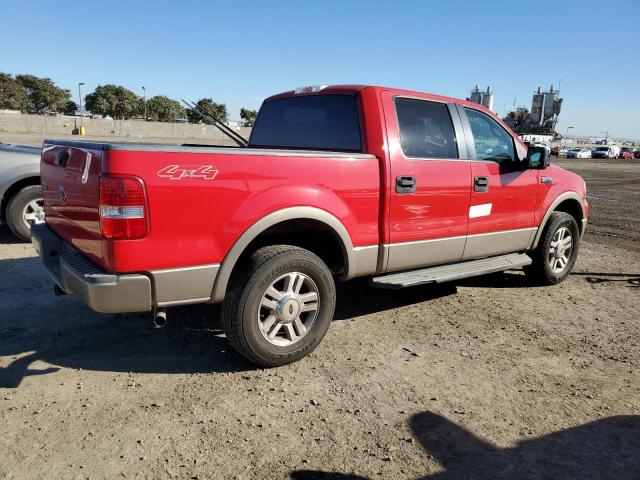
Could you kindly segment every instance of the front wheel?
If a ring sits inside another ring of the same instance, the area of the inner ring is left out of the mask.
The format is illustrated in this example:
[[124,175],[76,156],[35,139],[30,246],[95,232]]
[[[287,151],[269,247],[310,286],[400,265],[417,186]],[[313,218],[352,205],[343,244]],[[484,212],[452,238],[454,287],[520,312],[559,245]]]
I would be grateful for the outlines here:
[[262,248],[253,253],[233,276],[221,310],[222,321],[227,338],[236,351],[254,363],[268,367],[282,365],[296,361],[311,353],[325,336],[333,317],[336,296],[333,278],[326,264],[312,252],[301,248],[285,245],[276,245]]
[[553,212],[550,217],[537,247],[530,255],[532,259],[532,264],[525,271],[536,283],[544,285],[554,285],[563,281],[570,273],[576,261],[579,249],[580,232],[575,219],[570,215],[564,212]]

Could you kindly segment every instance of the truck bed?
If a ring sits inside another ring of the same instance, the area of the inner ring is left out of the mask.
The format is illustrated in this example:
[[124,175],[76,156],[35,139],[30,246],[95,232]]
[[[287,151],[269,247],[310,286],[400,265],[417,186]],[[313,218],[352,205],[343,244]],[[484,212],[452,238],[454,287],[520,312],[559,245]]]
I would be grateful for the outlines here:
[[[339,218],[350,234],[355,246],[373,245],[379,242],[378,230],[380,179],[378,159],[372,155],[357,153],[259,148],[218,147],[112,142],[99,142],[46,140],[43,147],[42,176],[47,222],[55,232],[107,272],[130,272],[210,264],[220,262],[238,237],[255,222],[274,211],[294,206],[309,206],[338,212]],[[101,235],[100,212],[100,176],[136,178],[143,182],[146,196],[146,208],[149,230],[144,239],[108,240]]]

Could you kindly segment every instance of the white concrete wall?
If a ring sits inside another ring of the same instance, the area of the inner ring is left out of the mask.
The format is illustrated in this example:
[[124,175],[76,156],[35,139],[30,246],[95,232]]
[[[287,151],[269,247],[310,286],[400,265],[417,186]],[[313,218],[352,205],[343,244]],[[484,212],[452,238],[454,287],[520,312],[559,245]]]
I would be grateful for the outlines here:
[[[82,122],[86,129],[86,136],[116,136],[140,138],[147,138],[204,139],[219,140],[228,139],[215,126],[207,125],[180,123],[146,122],[139,120],[116,120],[92,119],[85,117]],[[17,133],[28,133],[49,135],[72,134],[75,129],[80,126],[80,118],[72,116],[53,116],[0,112],[0,132]],[[233,129],[246,138],[250,135],[251,128],[241,127]]]

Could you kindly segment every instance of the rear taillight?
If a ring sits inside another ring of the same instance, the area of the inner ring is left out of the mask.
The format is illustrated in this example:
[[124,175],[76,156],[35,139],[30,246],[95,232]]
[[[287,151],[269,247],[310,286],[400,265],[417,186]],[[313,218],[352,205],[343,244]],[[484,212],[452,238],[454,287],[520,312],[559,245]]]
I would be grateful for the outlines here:
[[144,237],[148,232],[148,225],[145,189],[141,179],[129,177],[117,177],[101,176],[100,181],[100,221],[103,238],[114,240],[119,239],[136,239]]

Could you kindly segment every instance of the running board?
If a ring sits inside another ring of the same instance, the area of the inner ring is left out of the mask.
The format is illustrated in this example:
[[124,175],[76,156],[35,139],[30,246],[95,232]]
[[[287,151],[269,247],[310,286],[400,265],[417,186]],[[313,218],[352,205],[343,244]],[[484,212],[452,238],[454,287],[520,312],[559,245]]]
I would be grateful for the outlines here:
[[498,272],[523,267],[532,263],[531,258],[525,254],[515,253],[469,261],[392,274],[376,277],[371,280],[373,286],[383,288],[401,288],[430,283],[441,283],[474,276]]

